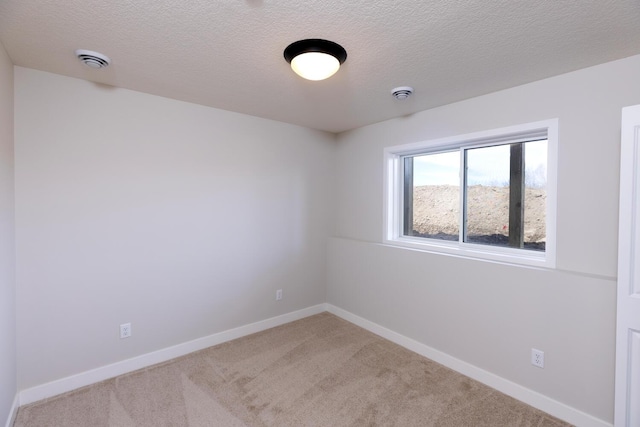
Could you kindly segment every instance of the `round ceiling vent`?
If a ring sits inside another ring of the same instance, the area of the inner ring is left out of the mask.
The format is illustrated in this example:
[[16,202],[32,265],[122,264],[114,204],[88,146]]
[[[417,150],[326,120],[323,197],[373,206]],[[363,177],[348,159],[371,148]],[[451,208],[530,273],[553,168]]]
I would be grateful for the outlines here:
[[403,86],[401,87],[393,88],[391,92],[393,97],[399,100],[404,100],[411,96],[413,92],[413,88],[408,86]]
[[77,57],[81,61],[86,65],[92,68],[97,69],[104,68],[111,64],[111,60],[107,56],[97,52],[79,49],[75,51]]

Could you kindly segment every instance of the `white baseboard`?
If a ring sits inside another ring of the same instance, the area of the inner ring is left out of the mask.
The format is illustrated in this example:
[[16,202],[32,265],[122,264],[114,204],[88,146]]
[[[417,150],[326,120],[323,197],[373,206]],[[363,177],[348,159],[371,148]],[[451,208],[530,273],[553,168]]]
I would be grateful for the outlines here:
[[16,394],[7,419],[6,423],[6,427],[12,427],[15,421],[15,420],[19,406],[19,394]]
[[505,394],[556,417],[577,426],[584,427],[613,427],[611,424],[515,383],[463,361],[384,327],[330,304],[326,304],[327,311],[338,316],[371,332],[410,350],[491,387]]
[[31,403],[70,391],[159,363],[238,338],[278,326],[316,314],[327,311],[325,303],[314,306],[239,327],[194,340],[118,362],[105,366],[23,390],[19,394],[19,403],[23,405]]
[[326,311],[336,315],[371,332],[487,385],[497,390],[565,421],[580,427],[613,427],[611,424],[515,383],[463,361],[335,306],[327,303],[314,306],[229,330],[146,354],[21,391],[15,399],[5,427],[12,427],[19,406],[47,398],[172,359],[215,345],[281,325]]

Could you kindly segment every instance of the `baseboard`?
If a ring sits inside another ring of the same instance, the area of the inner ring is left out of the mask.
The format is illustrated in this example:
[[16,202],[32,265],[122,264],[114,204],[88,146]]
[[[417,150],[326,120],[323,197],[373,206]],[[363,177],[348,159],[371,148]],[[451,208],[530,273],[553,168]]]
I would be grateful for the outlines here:
[[31,403],[140,369],[197,351],[215,345],[281,325],[316,314],[327,311],[382,337],[465,375],[543,411],[574,425],[584,427],[613,427],[611,424],[515,383],[463,361],[335,306],[330,304],[321,304],[229,330],[146,354],[21,391],[15,399],[5,427],[12,427],[19,406]]
[[19,401],[22,406],[31,403],[77,389],[89,385],[175,358],[215,345],[258,332],[326,311],[326,303],[314,306],[221,332],[146,354],[64,378],[24,390],[19,393]]
[[15,421],[15,420],[19,406],[19,394],[16,394],[7,419],[6,423],[6,427],[12,427]]
[[338,316],[371,332],[397,344],[491,387],[503,393],[574,425],[582,427],[613,427],[611,424],[515,383],[463,361],[370,321],[330,304],[326,304],[327,311]]

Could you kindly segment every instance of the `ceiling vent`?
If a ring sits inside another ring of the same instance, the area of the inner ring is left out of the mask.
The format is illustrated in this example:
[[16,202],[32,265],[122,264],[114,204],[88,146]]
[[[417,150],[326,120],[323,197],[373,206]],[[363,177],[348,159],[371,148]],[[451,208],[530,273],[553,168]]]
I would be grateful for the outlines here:
[[111,60],[107,56],[97,52],[79,49],[75,51],[77,57],[81,61],[86,65],[92,68],[97,69],[104,68],[111,64]]
[[413,92],[413,87],[403,86],[402,87],[398,87],[393,89],[391,92],[393,97],[397,99],[398,100],[404,100],[411,96]]

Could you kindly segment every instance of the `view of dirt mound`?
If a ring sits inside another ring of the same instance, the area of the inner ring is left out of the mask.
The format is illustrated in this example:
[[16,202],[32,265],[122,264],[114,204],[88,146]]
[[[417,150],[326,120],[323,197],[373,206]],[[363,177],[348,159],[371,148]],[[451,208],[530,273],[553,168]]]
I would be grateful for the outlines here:
[[[443,185],[428,185],[414,188],[414,234],[426,237],[435,237],[448,240],[458,240],[460,195],[459,186]],[[509,187],[476,185],[469,187],[467,200],[468,206],[467,218],[468,222],[468,235],[471,239],[475,238],[477,242],[483,242],[499,244],[508,241],[509,207]],[[538,244],[543,249],[546,236],[545,222],[546,202],[546,189],[526,188],[525,193],[524,234],[525,244]]]

